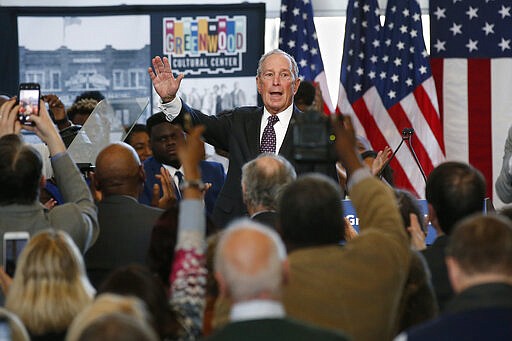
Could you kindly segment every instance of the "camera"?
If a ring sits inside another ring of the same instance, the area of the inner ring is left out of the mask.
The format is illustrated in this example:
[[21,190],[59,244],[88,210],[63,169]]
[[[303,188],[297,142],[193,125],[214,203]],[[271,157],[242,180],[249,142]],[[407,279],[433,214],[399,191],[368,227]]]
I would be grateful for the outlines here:
[[317,111],[309,111],[296,114],[293,119],[293,145],[294,149],[293,158],[296,163],[306,163],[321,164],[326,163],[333,164],[337,161],[337,157],[334,144],[335,137],[329,117]]

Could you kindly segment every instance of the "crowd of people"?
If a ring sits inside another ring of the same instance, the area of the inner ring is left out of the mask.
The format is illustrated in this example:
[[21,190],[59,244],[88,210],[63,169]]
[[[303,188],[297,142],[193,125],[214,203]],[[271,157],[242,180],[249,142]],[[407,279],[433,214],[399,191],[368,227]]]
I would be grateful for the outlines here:
[[[15,99],[3,99],[0,108],[0,232],[28,232],[30,239],[21,252],[12,278],[0,267],[0,284],[4,308],[0,312],[13,340],[287,340],[512,340],[512,222],[506,214],[483,214],[486,185],[481,173],[470,165],[452,161],[439,164],[428,176],[425,195],[428,203],[428,219],[438,236],[432,245],[425,245],[427,228],[415,197],[405,190],[393,188],[393,173],[387,170],[390,148],[374,152],[364,138],[356,136],[350,117],[342,115],[331,118],[336,159],[315,172],[294,158],[294,118],[303,110],[314,114],[323,108],[315,86],[301,90],[297,64],[291,55],[274,49],[261,57],[255,78],[263,107],[232,107],[217,115],[207,115],[177,95],[184,75],[174,75],[167,58],[154,57],[148,72],[159,98],[159,112],[149,117],[145,125],[134,125],[124,141],[106,145],[97,156],[94,171],[85,178],[67,152],[70,128],[83,124],[80,108],[88,108],[89,116],[98,99],[82,98],[67,112],[55,94],[42,97],[39,115],[30,116],[31,126],[23,126],[17,119],[19,107]],[[205,141],[226,153],[229,160],[227,175],[222,164],[205,160]],[[344,217],[342,200],[348,193],[360,220],[358,233]],[[25,144],[20,134],[22,128],[33,132],[44,142],[43,148]],[[51,179],[45,179],[44,163],[51,167]]]

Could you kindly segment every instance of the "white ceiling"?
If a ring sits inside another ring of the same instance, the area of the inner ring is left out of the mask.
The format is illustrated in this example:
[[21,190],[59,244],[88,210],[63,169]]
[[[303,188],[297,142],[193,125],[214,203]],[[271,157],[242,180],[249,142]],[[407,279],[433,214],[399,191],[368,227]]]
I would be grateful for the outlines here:
[[[267,14],[267,18],[279,17],[279,11],[281,0],[249,0],[245,1],[235,0],[205,0],[201,1],[195,0],[116,0],[28,0],[0,0],[0,6],[93,6],[137,5],[143,4],[148,5],[201,4],[201,3],[214,4],[229,4],[245,2],[253,3],[266,2]],[[312,0],[315,16],[344,16],[348,0]],[[419,0],[423,12],[426,13],[428,9],[428,0]],[[381,8],[383,10],[388,0],[378,0]]]

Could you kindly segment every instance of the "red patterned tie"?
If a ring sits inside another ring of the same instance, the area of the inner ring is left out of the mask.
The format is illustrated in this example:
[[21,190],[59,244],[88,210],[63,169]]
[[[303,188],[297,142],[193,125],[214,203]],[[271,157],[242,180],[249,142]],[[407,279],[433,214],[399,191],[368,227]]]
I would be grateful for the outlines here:
[[278,115],[270,115],[268,118],[268,122],[263,132],[260,148],[260,153],[266,153],[264,152],[272,153],[276,153],[276,134],[274,128],[274,124],[279,121]]

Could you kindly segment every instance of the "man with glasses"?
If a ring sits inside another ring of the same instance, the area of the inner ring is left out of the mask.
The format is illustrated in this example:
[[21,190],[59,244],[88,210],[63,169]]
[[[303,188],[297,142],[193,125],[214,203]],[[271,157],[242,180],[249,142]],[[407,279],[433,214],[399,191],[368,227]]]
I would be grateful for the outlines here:
[[281,155],[293,162],[293,119],[298,112],[293,103],[293,98],[298,88],[300,82],[297,64],[293,57],[281,50],[276,49],[264,54],[259,60],[256,78],[257,88],[263,102],[263,107],[252,107],[248,106],[235,108],[220,117],[206,115],[195,109],[191,108],[176,95],[184,75],[174,76],[168,59],[157,57],[152,59],[152,68],[148,69],[154,87],[161,99],[159,107],[173,122],[179,122],[186,128],[186,117],[190,117],[192,124],[202,124],[206,126],[204,137],[206,141],[216,147],[228,151],[230,164],[225,183],[218,197],[212,217],[215,223],[220,227],[226,226],[232,219],[246,214],[246,209],[242,199],[241,182],[241,171],[242,165],[258,156],[261,152],[269,152]]

